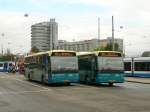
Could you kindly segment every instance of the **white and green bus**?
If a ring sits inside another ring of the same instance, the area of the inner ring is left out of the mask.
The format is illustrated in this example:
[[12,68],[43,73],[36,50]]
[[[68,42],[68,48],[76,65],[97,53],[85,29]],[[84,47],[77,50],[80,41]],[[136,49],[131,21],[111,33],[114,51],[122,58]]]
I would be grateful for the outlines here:
[[113,83],[123,83],[124,81],[124,73],[123,58],[121,53],[120,52],[112,51],[98,51],[96,52],[78,53],[78,60],[79,70],[80,82],[89,83],[94,83],[99,84],[108,83],[109,85],[113,85]]
[[39,82],[45,83],[49,83],[47,84],[54,83],[65,83],[69,84],[72,83],[76,83],[79,81],[78,66],[78,60],[76,54],[77,53],[73,51],[59,50],[52,50],[54,51],[50,51],[38,53],[33,54],[25,57],[25,77],[30,80],[41,81]]

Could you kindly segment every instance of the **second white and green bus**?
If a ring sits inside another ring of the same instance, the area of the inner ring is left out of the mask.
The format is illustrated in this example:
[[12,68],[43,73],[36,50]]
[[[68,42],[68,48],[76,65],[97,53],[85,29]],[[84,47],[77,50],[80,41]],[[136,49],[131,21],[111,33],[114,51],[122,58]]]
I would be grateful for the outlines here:
[[96,51],[98,52],[81,53],[78,54],[79,66],[80,82],[88,83],[105,84],[105,83],[111,85],[111,86],[115,83],[123,83],[124,81],[124,71],[123,62],[123,58],[120,52],[112,51]]

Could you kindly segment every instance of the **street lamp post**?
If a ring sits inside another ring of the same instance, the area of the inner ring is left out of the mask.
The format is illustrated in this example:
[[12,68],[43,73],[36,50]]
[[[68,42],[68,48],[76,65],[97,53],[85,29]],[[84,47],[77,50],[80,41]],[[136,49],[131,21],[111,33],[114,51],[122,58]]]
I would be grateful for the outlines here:
[[[123,47],[122,52],[125,57],[125,43],[123,39]],[[122,29],[125,27],[121,26],[118,28]],[[122,30],[118,31],[118,32],[122,32],[120,31]]]
[[116,50],[115,49],[114,42],[114,17],[112,15],[112,51]]
[[[3,51],[4,53],[3,48],[3,42],[1,46],[2,52],[2,57],[3,55]],[[1,35],[1,38],[2,40],[5,35],[3,32]]]
[[11,55],[11,48],[10,50],[11,46],[10,48],[11,42],[6,43],[8,44],[7,53],[7,55]]
[[98,43],[97,48],[101,47],[100,46],[100,17],[98,17]]

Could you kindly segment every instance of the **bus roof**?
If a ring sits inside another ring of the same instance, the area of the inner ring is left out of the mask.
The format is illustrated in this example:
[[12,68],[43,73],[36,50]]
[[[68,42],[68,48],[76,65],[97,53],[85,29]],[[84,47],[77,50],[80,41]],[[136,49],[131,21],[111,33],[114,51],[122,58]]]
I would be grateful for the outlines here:
[[77,55],[79,56],[86,55],[95,54],[97,57],[99,53],[120,53],[122,52],[114,51],[94,51],[92,52],[78,52]]
[[74,51],[62,50],[50,50],[52,51],[48,51],[36,53],[26,56],[25,58],[28,57],[36,56],[46,54],[48,54],[50,57],[52,53],[57,52],[68,52],[77,53]]
[[87,55],[94,54],[96,53],[92,52],[77,52],[77,56]]

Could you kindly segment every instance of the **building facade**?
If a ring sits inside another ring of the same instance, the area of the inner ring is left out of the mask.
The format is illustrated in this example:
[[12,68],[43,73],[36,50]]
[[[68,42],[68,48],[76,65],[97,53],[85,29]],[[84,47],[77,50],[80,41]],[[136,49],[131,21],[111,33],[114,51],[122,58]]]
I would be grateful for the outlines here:
[[38,48],[39,51],[46,51],[54,49],[56,49],[56,46],[58,46],[58,25],[55,21],[55,19],[50,19],[50,22],[43,22],[35,24],[31,26],[31,48],[35,47]]
[[[124,47],[123,43],[123,39],[115,38],[114,41],[114,43],[117,43],[118,45],[119,50],[123,52],[123,45]],[[113,38],[109,37],[106,39],[107,43],[112,43],[112,39]]]
[[[107,39],[103,39],[101,40],[95,39],[80,41],[72,42],[68,42],[63,40],[59,40],[58,43],[57,49],[64,50],[71,50],[80,52],[83,51],[92,51],[97,48],[100,47],[106,47],[108,43],[112,42],[111,41],[111,38],[108,37]],[[118,44],[118,46],[119,50],[123,52],[123,39],[121,39],[115,38],[114,42]]]

